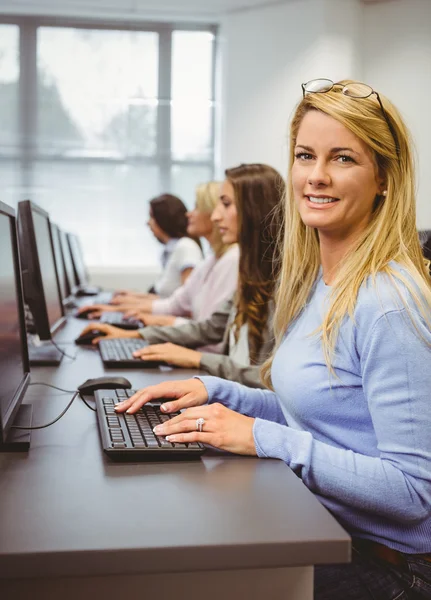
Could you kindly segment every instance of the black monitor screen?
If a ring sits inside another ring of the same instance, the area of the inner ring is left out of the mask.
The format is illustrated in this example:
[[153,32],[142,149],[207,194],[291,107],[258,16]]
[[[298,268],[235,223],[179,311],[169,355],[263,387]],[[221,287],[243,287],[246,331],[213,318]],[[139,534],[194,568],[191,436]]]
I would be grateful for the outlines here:
[[81,245],[79,239],[76,235],[68,233],[69,245],[74,266],[75,273],[77,282],[77,285],[83,286],[88,283],[88,278],[84,261],[83,256]]
[[65,271],[67,287],[68,296],[74,294],[76,290],[76,286],[74,270],[69,245],[67,239],[67,234],[63,231],[59,229],[63,261]]
[[60,302],[55,264],[51,242],[50,231],[48,219],[35,210],[32,210],[34,227],[40,267],[44,290],[49,323],[51,329],[63,316],[61,301]]
[[53,245],[55,260],[59,282],[61,296],[63,301],[66,299],[69,294],[66,285],[66,277],[64,269],[62,254],[60,243],[60,232],[57,226],[51,223],[51,229],[52,233]]
[[19,297],[14,268],[12,229],[15,223],[10,217],[0,212],[0,347],[0,422],[4,424],[9,420],[12,405],[16,400],[17,393],[22,386],[26,372],[23,357],[22,341],[20,327]]

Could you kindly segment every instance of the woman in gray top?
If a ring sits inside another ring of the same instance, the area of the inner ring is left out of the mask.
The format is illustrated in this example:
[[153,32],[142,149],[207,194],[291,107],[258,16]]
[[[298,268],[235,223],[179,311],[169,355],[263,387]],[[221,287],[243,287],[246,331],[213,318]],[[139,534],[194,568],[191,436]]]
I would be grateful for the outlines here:
[[[176,366],[188,368],[200,368],[208,373],[256,387],[261,385],[258,366],[268,357],[273,346],[273,338],[270,325],[274,284],[277,274],[276,240],[283,227],[281,211],[277,210],[284,192],[284,183],[280,175],[270,166],[259,164],[249,164],[226,170],[219,202],[211,218],[218,225],[224,244],[238,242],[240,253],[238,291],[234,298],[205,321],[170,327],[149,327],[136,331],[125,331],[109,325],[92,323],[83,332],[97,329],[103,334],[103,338],[96,338],[93,343],[114,337],[142,337],[152,344],[134,353],[143,360],[163,361]],[[199,351],[198,348],[221,341],[223,354],[218,355]]]

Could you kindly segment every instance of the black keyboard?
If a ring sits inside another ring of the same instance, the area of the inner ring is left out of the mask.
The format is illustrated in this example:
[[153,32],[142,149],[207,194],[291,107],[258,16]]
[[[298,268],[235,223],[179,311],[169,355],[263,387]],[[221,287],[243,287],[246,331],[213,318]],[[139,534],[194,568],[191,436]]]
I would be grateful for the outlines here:
[[123,313],[118,311],[114,311],[110,312],[102,312],[100,318],[100,322],[113,325],[126,330],[136,330],[140,328],[144,327],[143,322],[137,319],[133,318],[125,318]]
[[135,390],[97,390],[95,395],[97,415],[103,450],[111,459],[128,461],[143,460],[170,460],[199,458],[206,448],[197,442],[191,443],[170,443],[163,437],[159,437],[153,433],[153,427],[179,414],[178,412],[167,414],[161,412],[160,407],[161,401],[146,404],[135,414],[116,413],[114,409],[115,404],[134,394]]
[[153,368],[167,364],[163,362],[151,361],[144,361],[138,358],[133,357],[133,352],[142,348],[148,346],[148,342],[142,339],[130,338],[115,338],[117,339],[101,340],[98,345],[99,351],[104,365],[109,368]]

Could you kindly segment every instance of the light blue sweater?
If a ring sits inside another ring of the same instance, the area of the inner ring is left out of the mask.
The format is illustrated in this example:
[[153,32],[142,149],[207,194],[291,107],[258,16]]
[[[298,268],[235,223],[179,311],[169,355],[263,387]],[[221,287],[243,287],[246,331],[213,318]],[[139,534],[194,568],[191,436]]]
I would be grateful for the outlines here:
[[318,328],[326,311],[330,289],[319,277],[307,305],[290,329],[275,356],[272,368],[272,380],[275,392],[250,388],[214,377],[201,377],[209,395],[209,402],[220,402],[232,409],[256,418],[253,431],[258,456],[284,460],[352,536],[369,538],[406,553],[431,553],[431,334],[420,316],[407,289],[401,286],[402,297],[411,310],[406,309],[389,278],[380,273],[375,287],[370,280],[360,288],[353,321],[346,317],[341,327],[333,363],[337,379],[330,375],[324,360],[320,338],[309,334]]

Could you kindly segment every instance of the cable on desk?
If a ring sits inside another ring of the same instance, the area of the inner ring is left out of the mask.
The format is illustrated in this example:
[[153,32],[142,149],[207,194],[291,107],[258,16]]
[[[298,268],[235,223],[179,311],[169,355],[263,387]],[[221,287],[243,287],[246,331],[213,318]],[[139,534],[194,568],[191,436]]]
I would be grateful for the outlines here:
[[97,412],[96,409],[89,404],[87,402],[81,394],[79,392],[79,396],[86,406],[91,410],[95,412]]
[[[57,386],[43,382],[33,382],[28,385],[41,385],[53,388],[66,393],[75,393],[75,390],[66,390]],[[90,405],[89,405],[80,392],[79,395],[81,399],[88,408],[95,412],[97,410]]]
[[76,359],[76,355],[74,356],[72,356],[63,351],[57,344],[54,340],[51,339],[50,341],[59,352],[65,357],[69,358],[73,361],[77,360]]
[[15,429],[28,430],[36,430],[45,428],[50,426],[57,422],[68,410],[74,401],[79,392],[78,393],[78,389],[73,395],[72,399],[71,400],[61,414],[55,419],[47,424],[38,426],[27,427],[17,426],[12,426],[11,428]]
[[96,409],[91,406],[84,398],[80,393],[79,390],[72,391],[63,389],[53,385],[47,383],[41,382],[35,382],[28,385],[42,385],[56,389],[64,392],[73,393],[73,396],[69,403],[60,415],[52,421],[44,425],[30,427],[12,426],[11,428],[15,429],[30,430],[34,430],[46,428],[54,424],[64,416],[69,409],[76,398],[78,396],[90,410],[96,412]]
[[37,385],[41,385],[53,388],[66,393],[73,393],[77,390],[66,390],[57,386],[43,382],[32,382],[28,385],[30,386]]

